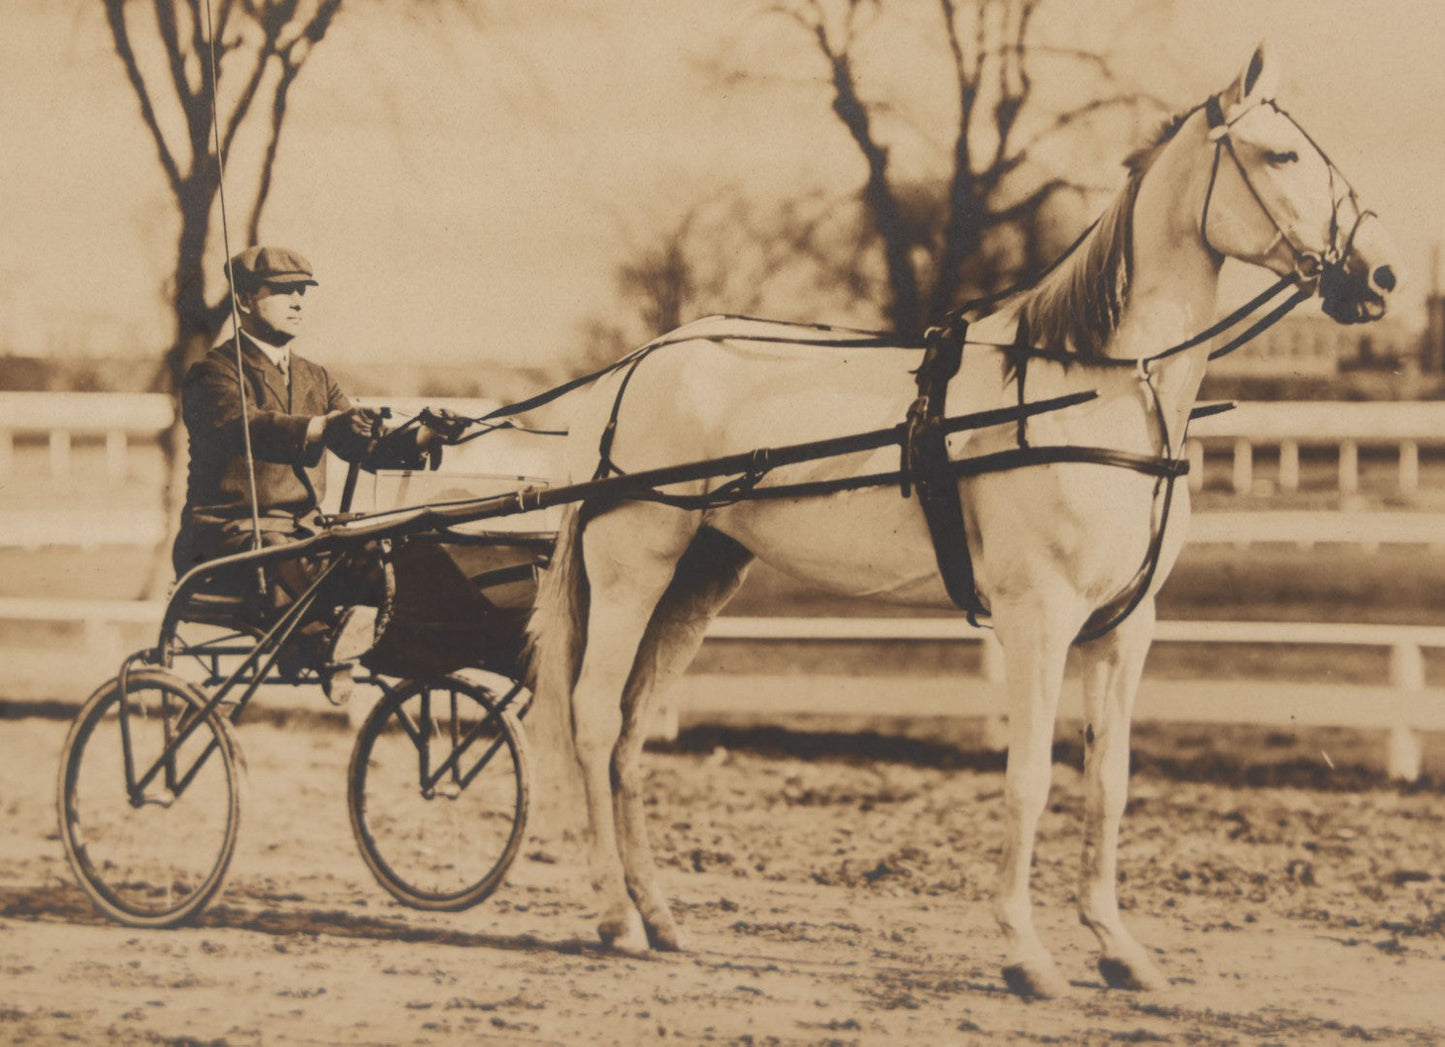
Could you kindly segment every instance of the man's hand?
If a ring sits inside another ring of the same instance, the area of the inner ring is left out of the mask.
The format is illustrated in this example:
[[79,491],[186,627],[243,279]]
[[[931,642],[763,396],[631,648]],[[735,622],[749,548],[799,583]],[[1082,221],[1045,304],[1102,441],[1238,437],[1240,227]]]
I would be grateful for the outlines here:
[[446,443],[456,443],[471,423],[466,419],[449,410],[425,407],[418,416],[418,420],[425,429],[434,434],[436,438]]
[[353,457],[357,454],[365,451],[370,442],[381,433],[381,413],[373,409],[364,407],[353,407],[343,411],[335,411],[326,415],[323,423],[322,438],[325,446],[342,457]]
[[417,447],[426,457],[428,466],[432,471],[438,469],[442,461],[444,445],[457,441],[468,425],[468,421],[447,409],[424,408],[418,417],[421,424],[421,430],[418,434]]

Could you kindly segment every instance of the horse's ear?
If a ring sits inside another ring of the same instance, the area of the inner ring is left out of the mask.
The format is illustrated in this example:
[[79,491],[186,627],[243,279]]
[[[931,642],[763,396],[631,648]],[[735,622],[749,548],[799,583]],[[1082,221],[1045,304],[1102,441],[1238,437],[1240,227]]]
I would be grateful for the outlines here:
[[1257,47],[1239,78],[1221,95],[1221,102],[1227,119],[1232,120],[1237,113],[1260,102],[1273,99],[1278,85],[1278,65],[1267,43],[1261,43]]

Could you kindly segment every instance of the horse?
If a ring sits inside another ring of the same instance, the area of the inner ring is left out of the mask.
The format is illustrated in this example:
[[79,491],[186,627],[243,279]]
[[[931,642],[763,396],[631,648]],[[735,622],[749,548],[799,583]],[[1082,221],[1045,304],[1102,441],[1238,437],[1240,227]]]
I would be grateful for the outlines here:
[[[1030,398],[1096,391],[1086,403],[947,437],[947,457],[956,462],[1032,447],[1104,448],[1136,460],[1177,461],[1208,358],[1220,267],[1227,257],[1259,266],[1321,298],[1324,312],[1343,324],[1383,317],[1397,279],[1384,229],[1309,135],[1275,101],[1277,64],[1263,44],[1228,87],[1166,124],[1153,143],[1127,160],[1128,186],[1066,258],[1036,283],[1001,299],[969,326],[959,368],[946,386],[949,415],[1000,408]],[[590,828],[587,839],[603,944],[629,954],[686,947],[656,876],[646,826],[640,759],[649,707],[689,664],[711,620],[737,590],[754,559],[823,590],[926,608],[954,608],[924,514],[895,487],[832,485],[825,479],[898,466],[897,446],[779,468],[746,497],[729,498],[717,479],[692,480],[670,489],[676,498],[600,498],[568,510],[529,623],[535,684],[534,726],[579,778]],[[1061,456],[1020,467],[957,474],[974,586],[1004,652],[1007,701],[1006,832],[992,909],[1005,943],[1005,985],[1025,997],[1055,996],[1068,986],[1034,927],[1029,881],[1036,829],[1050,789],[1052,736],[1069,647],[1080,650],[1086,726],[1084,841],[1076,908],[1099,942],[1098,968],[1109,986],[1140,990],[1165,987],[1167,977],[1121,922],[1116,893],[1117,850],[1127,791],[1130,719],[1155,620],[1154,597],[1183,545],[1189,493],[1181,489],[1160,541],[1160,474]],[[812,329],[735,318],[709,318],[667,334],[582,393],[566,441],[566,469],[574,480],[649,469],[757,448],[821,439],[898,423],[915,400],[916,345],[877,346],[845,335],[804,337]],[[1152,566],[1128,613],[1102,630],[1085,626],[1138,580],[1144,562]],[[772,482],[804,485],[775,498],[756,497]]]

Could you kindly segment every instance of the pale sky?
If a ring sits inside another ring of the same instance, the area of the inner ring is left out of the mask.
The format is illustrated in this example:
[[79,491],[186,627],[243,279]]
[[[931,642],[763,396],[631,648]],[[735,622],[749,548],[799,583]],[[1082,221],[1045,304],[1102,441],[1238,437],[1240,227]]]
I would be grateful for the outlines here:
[[[786,24],[743,17],[749,5],[721,0],[493,0],[477,37],[454,27],[444,35],[386,20],[364,5],[341,17],[298,84],[263,239],[292,245],[310,257],[324,283],[315,296],[311,337],[326,344],[317,355],[355,364],[407,355],[449,364],[540,361],[574,351],[585,319],[607,311],[616,264],[699,199],[735,184],[763,194],[825,184],[841,194],[860,183],[863,169],[817,89],[771,82],[719,90],[697,64],[725,53],[761,57],[801,80],[818,69]],[[155,151],[111,47],[99,4],[53,0],[6,0],[0,42],[0,224],[7,249],[0,261],[0,348],[39,354],[78,347],[150,356],[166,344],[170,326],[160,296],[172,249],[171,219]],[[1435,0],[1191,0],[1156,4],[1113,37],[1121,67],[1138,85],[1183,107],[1235,77],[1257,41],[1268,39],[1284,71],[1280,102],[1320,141],[1394,233],[1407,270],[1404,317],[1413,320],[1427,286],[1431,246],[1445,239],[1445,216],[1436,187],[1445,164],[1445,138],[1439,129],[1445,92],[1445,5]],[[931,2],[914,0],[909,22],[879,41],[870,73],[902,85],[927,75]],[[1056,0],[1054,31],[1085,39],[1113,20],[1124,0]],[[900,162],[928,162],[922,128],[896,142]],[[244,190],[238,160],[226,189],[238,202]],[[931,118],[922,102],[905,115],[920,126]],[[225,253],[217,240],[212,271],[218,272]]]

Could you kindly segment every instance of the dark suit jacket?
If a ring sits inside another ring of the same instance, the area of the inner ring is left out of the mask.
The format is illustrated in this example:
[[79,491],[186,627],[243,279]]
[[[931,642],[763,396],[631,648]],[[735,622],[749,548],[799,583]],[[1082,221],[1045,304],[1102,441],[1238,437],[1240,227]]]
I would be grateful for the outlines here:
[[[318,510],[325,493],[324,447],[319,441],[307,446],[306,432],[313,418],[351,405],[324,367],[290,353],[290,385],[265,353],[243,336],[241,340],[249,426],[263,545],[302,538],[319,528]],[[252,548],[251,501],[233,342],[229,342],[212,350],[188,370],[182,389],[182,413],[189,439],[187,500],[172,560],[179,575],[206,560]],[[375,447],[358,441],[338,453],[368,469],[419,468],[426,458],[420,447],[421,428],[405,428]]]
[[[197,563],[249,547],[251,510],[234,345],[229,342],[212,350],[188,371],[182,389],[182,412],[189,439],[190,458],[186,505],[173,557],[179,573]],[[298,521],[314,515],[325,492],[324,448],[319,442],[307,447],[306,433],[312,417],[348,408],[350,403],[324,368],[291,352],[289,386],[279,370],[261,350],[243,336],[241,340],[252,453],[255,461],[256,494],[264,530],[297,536]]]

